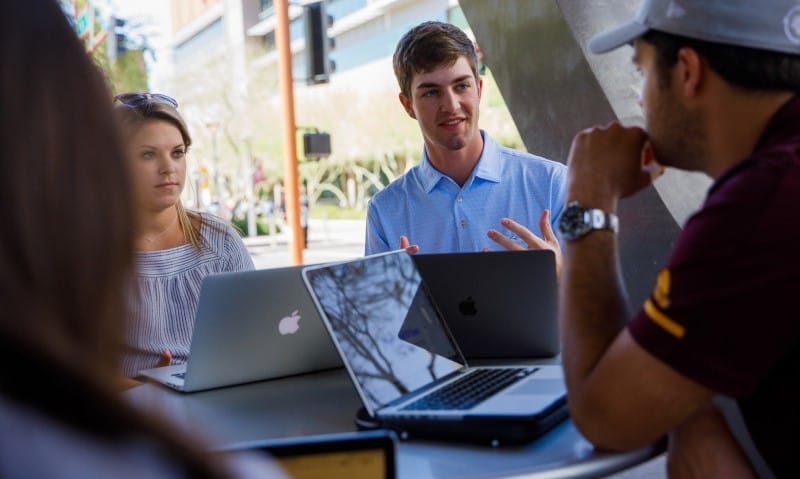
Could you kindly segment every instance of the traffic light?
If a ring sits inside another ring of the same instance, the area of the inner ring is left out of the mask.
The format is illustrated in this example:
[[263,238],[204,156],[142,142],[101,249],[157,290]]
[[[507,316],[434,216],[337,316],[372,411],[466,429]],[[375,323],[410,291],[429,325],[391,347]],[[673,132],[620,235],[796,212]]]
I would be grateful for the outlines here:
[[114,18],[114,25],[113,34],[115,35],[116,55],[123,55],[127,49],[128,43],[128,39],[126,33],[126,26],[127,20],[119,18]]
[[333,17],[327,14],[325,0],[304,4],[305,47],[306,51],[307,83],[310,85],[328,82],[330,74],[334,71],[334,64],[329,58],[329,52],[334,46],[333,39],[328,36],[328,29],[333,23]]
[[331,155],[331,141],[329,133],[315,131],[304,133],[303,138],[304,154],[306,158],[317,159],[324,158]]

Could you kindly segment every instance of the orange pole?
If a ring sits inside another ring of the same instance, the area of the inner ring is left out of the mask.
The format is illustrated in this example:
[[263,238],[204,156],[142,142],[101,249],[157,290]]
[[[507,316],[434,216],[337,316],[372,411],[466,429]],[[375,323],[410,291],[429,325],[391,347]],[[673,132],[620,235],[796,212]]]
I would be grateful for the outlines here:
[[102,43],[107,38],[108,34],[107,30],[101,30],[95,38],[93,42],[87,48],[87,53],[91,56],[94,52]]
[[288,0],[276,0],[274,4],[276,20],[275,40],[279,58],[279,79],[281,95],[283,102],[283,135],[285,182],[285,196],[287,221],[292,231],[292,235],[290,243],[290,258],[293,265],[303,264],[303,237],[300,220],[299,185],[299,178],[296,145],[296,126],[295,121],[292,70],[292,61],[290,44]]

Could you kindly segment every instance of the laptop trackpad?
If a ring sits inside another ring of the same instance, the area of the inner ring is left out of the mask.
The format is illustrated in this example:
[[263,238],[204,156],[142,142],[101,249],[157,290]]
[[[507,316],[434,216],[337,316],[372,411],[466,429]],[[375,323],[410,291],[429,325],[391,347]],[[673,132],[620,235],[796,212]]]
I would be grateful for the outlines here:
[[524,381],[523,383],[509,389],[505,394],[512,395],[553,395],[564,394],[566,390],[564,381],[557,379],[536,379],[529,381]]

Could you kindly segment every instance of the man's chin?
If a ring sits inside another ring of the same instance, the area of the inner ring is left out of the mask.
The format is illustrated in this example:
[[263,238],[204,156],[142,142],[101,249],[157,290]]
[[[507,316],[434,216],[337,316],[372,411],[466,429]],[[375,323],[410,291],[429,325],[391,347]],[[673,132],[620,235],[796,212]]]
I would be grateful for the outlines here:
[[446,149],[450,150],[451,151],[457,151],[465,148],[467,144],[467,142],[462,139],[458,139],[457,141],[453,141],[449,142],[445,145]]
[[469,142],[467,138],[462,134],[458,134],[444,139],[439,143],[442,148],[451,151],[457,151],[462,149],[466,147]]

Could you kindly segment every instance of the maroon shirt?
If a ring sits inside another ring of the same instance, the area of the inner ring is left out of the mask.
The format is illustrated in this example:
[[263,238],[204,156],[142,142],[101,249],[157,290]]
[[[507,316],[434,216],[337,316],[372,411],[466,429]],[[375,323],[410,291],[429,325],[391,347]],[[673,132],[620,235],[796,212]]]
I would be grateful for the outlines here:
[[725,172],[713,185],[701,210],[689,219],[666,266],[659,275],[654,292],[627,328],[639,345],[682,374],[717,392],[737,399],[756,446],[777,475],[799,477],[793,456],[800,432],[800,237],[800,98],[795,97],[777,112],[768,125],[751,156]]

